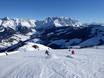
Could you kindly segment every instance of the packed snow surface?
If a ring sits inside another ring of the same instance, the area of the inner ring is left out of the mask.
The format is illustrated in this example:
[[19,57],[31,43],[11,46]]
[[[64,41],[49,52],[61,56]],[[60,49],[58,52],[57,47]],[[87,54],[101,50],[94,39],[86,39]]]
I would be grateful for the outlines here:
[[75,55],[71,55],[71,53],[67,50],[69,49],[54,50],[50,49],[49,51],[50,56],[45,55],[45,50],[40,50],[28,51],[22,50],[24,51],[18,50],[18,52],[12,54],[12,53],[7,56],[0,56],[0,78],[104,78],[104,53],[103,48],[99,49],[92,48],[88,48],[86,49],[74,49],[75,53]]

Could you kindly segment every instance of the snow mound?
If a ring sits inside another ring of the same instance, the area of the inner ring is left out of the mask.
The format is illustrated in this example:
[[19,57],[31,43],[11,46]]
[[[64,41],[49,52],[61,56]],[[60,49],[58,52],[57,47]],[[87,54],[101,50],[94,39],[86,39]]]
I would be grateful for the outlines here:
[[[52,49],[48,47],[40,44],[28,42],[28,43],[19,49],[21,52],[21,50],[30,51],[43,50],[47,50]],[[35,49],[34,47],[35,45]]]

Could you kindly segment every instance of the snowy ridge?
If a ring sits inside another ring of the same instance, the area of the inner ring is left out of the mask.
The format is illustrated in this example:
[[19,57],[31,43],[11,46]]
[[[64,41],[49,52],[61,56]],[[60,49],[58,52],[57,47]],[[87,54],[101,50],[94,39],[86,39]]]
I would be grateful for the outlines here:
[[[30,42],[26,43],[27,44],[18,49],[20,50],[24,50],[28,52],[29,51],[42,50],[46,50],[50,49],[50,50],[52,49],[48,47],[40,44]],[[31,46],[35,46],[34,45],[39,47],[37,48],[35,48]]]

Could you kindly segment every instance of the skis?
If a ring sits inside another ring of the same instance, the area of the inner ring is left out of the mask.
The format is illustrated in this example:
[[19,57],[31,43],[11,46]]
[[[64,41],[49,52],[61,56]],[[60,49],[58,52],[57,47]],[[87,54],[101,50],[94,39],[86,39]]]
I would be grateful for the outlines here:
[[68,58],[74,58],[70,55],[65,56]]

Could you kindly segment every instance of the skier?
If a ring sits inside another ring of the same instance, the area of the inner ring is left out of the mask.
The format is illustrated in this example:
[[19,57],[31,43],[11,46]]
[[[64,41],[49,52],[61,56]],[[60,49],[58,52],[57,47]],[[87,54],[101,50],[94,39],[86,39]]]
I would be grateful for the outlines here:
[[71,54],[74,55],[75,53],[74,49],[73,51],[72,49]]
[[46,49],[45,53],[48,57],[49,55],[49,51],[47,50]]
[[69,54],[65,56],[68,58],[73,58],[72,54],[73,56],[75,54],[74,50],[70,50],[69,48],[68,52],[69,50]]

